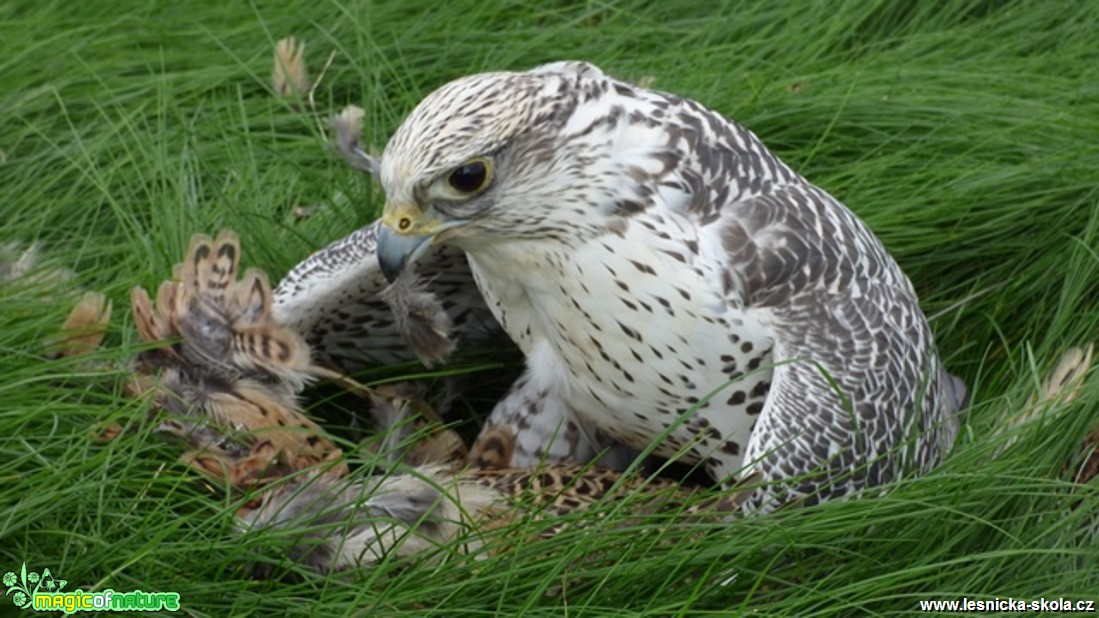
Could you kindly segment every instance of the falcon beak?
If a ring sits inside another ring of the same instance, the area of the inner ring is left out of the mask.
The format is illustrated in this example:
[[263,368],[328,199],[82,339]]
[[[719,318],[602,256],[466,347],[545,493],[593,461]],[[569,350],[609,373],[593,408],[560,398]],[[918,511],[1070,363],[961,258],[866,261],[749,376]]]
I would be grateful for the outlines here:
[[406,266],[414,262],[428,250],[434,237],[446,227],[437,222],[426,218],[420,208],[413,204],[395,204],[386,206],[378,232],[376,251],[380,269],[387,280],[391,283],[399,276]]

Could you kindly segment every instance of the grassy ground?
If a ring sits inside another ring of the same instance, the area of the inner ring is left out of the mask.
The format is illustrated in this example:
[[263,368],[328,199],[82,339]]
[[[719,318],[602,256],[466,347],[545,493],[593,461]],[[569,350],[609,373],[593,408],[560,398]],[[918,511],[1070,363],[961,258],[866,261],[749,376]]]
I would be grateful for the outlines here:
[[[1066,347],[1099,339],[1099,10],[1094,2],[793,2],[558,3],[295,1],[257,7],[235,2],[92,1],[0,3],[0,243],[40,241],[48,262],[72,268],[76,285],[107,292],[117,307],[101,360],[128,358],[137,339],[125,309],[130,287],[156,285],[180,257],[192,233],[230,227],[241,233],[246,262],[278,276],[309,252],[372,218],[381,204],[373,186],[325,151],[321,117],[351,102],[366,108],[367,139],[380,146],[418,99],[450,78],[487,68],[523,68],[561,57],[587,58],[622,78],[654,77],[656,87],[699,99],[746,124],[800,171],[842,199],[870,223],[916,283],[949,366],[967,380],[974,398],[962,437],[948,462],[927,478],[907,481],[886,497],[800,509],[690,532],[657,520],[624,530],[605,520],[482,562],[393,563],[368,571],[291,583],[249,580],[241,565],[263,545],[240,545],[230,532],[235,503],[215,497],[175,461],[178,448],[144,432],[103,446],[90,441],[92,423],[143,415],[143,407],[120,396],[117,371],[40,359],[41,343],[60,323],[73,303],[44,284],[0,284],[0,572],[48,568],[76,587],[180,591],[185,612],[195,616],[370,613],[419,615],[740,613],[798,616],[917,613],[919,599],[1095,599],[1099,585],[1096,481],[1076,487],[1061,472],[1099,416],[1099,384],[1093,375],[1074,404],[1051,405],[997,458],[1008,437],[992,431],[1022,410]],[[271,43],[290,33],[306,40],[314,73],[335,52],[312,113],[270,96]],[[296,223],[290,212],[301,204],[328,204],[317,216]]]

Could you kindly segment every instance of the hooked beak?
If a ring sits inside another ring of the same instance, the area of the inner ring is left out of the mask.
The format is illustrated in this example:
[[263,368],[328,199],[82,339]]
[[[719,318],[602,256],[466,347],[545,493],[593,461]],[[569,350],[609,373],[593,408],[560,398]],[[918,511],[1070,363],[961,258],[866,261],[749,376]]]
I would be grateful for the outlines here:
[[387,280],[391,283],[399,276],[406,266],[413,263],[429,249],[435,237],[450,226],[446,223],[426,218],[420,208],[412,204],[397,204],[386,206],[378,232],[376,251],[380,269]]

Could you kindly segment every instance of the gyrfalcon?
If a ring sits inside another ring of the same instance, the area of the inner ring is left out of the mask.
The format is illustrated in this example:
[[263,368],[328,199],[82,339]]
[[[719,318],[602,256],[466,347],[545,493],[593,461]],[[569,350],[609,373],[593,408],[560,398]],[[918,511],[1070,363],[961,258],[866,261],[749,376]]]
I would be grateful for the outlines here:
[[912,284],[864,222],[836,199],[792,170],[747,129],[696,102],[612,79],[590,63],[559,62],[524,71],[470,75],[445,85],[424,99],[397,130],[378,161],[372,162],[388,198],[377,240],[377,260],[390,281],[439,244],[464,251],[477,286],[493,315],[526,356],[526,372],[489,418],[488,428],[508,428],[517,436],[512,466],[591,458],[613,444],[640,451],[656,441],[655,454],[703,466],[714,479],[728,484],[755,471],[774,483],[752,502],[757,506],[795,499],[809,502],[843,496],[936,466],[954,442],[967,390],[943,367]]

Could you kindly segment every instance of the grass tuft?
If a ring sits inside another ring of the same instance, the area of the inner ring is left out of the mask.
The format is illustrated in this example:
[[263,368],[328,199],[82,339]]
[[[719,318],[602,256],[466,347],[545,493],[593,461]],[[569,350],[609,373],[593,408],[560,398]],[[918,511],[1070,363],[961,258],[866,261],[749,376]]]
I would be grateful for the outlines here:
[[[70,581],[67,589],[172,590],[181,593],[184,613],[196,616],[376,613],[384,615],[671,615],[754,612],[766,615],[827,616],[917,612],[926,599],[1095,599],[1099,580],[1098,481],[1077,485],[1065,473],[1089,429],[1099,422],[1099,382],[1090,375],[1075,402],[1048,405],[1035,423],[999,434],[1005,420],[1025,409],[1066,348],[1099,340],[1099,4],[1092,2],[991,1],[746,3],[735,1],[573,3],[283,2],[277,9],[230,2],[94,2],[0,3],[0,76],[0,244],[39,242],[43,269],[68,268],[73,278],[62,287],[28,279],[0,283],[0,572],[47,568]],[[130,287],[157,285],[195,234],[229,227],[240,233],[246,262],[278,277],[309,252],[374,218],[382,203],[376,187],[332,156],[325,143],[325,117],[352,102],[365,108],[366,142],[379,147],[420,98],[449,79],[484,69],[519,69],[565,57],[589,59],[613,74],[697,99],[750,127],[795,168],[854,208],[880,236],[916,284],[948,365],[969,383],[973,400],[956,451],[935,474],[903,482],[889,494],[721,524],[676,524],[673,514],[622,523],[622,510],[569,529],[557,537],[477,560],[455,554],[328,577],[305,575],[295,583],[250,580],[244,567],[271,550],[273,540],[235,538],[231,518],[238,506],[177,464],[178,448],[145,429],[104,445],[91,440],[95,423],[143,417],[146,405],[123,397],[121,369],[138,343],[126,310]],[[91,362],[43,360],[43,346],[79,297],[76,287],[104,292],[116,308],[104,348]],[[274,42],[291,35],[308,42],[304,56],[314,78],[334,51],[312,109],[303,100],[273,96],[269,81]],[[295,221],[295,206],[324,204],[312,218]]]

